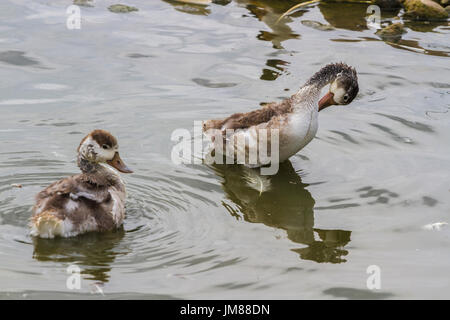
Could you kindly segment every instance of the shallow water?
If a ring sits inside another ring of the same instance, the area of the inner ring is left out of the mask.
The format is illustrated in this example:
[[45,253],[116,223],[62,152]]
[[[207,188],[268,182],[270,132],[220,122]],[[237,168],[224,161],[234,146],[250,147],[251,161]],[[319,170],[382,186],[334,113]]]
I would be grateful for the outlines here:
[[[439,231],[422,229],[428,223],[450,222],[450,138],[449,23],[406,23],[408,32],[397,42],[383,42],[363,20],[367,5],[330,3],[310,5],[276,24],[278,17],[296,1],[238,1],[201,7],[169,1],[132,1],[140,11],[127,14],[113,14],[106,8],[115,1],[96,1],[93,7],[82,7],[82,30],[68,30],[65,23],[68,1],[10,0],[0,2],[0,226],[0,298],[65,298],[104,297],[95,290],[100,287],[107,298],[131,298],[450,298],[450,226]],[[350,106],[329,108],[321,114],[317,138],[270,177],[261,177],[246,168],[220,166],[213,168],[203,165],[175,165],[171,160],[171,132],[178,128],[192,129],[194,120],[222,117],[232,113],[257,108],[260,103],[288,97],[325,63],[344,60],[358,69],[360,93]],[[122,230],[103,234],[90,234],[70,239],[46,240],[29,238],[27,225],[35,193],[53,181],[76,172],[75,150],[83,136],[95,127],[110,130],[119,138],[122,157],[136,172],[125,177],[128,191],[127,216]],[[82,290],[66,289],[67,266],[77,264],[82,270]],[[366,286],[367,267],[376,264],[381,270],[381,290],[369,291]],[[396,14],[382,12],[386,22]]]

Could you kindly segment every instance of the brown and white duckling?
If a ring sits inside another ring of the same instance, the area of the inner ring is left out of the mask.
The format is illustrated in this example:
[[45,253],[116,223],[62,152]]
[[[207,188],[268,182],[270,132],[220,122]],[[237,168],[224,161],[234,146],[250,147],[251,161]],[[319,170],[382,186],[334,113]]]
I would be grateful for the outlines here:
[[[214,131],[220,130],[225,141],[234,141],[235,157],[238,152],[243,152],[248,159],[249,149],[258,147],[258,133],[261,128],[267,130],[268,143],[270,143],[270,130],[275,129],[279,130],[279,162],[286,160],[307,145],[314,137],[318,129],[318,112],[331,105],[347,105],[356,97],[358,90],[357,74],[355,69],[343,63],[335,63],[327,65],[315,74],[291,97],[277,103],[273,102],[257,110],[245,113],[236,113],[224,119],[216,120],[208,120],[203,122],[203,131],[210,134],[213,141],[215,136],[211,136]],[[330,83],[329,92],[319,100],[321,89]],[[244,146],[237,144],[237,141],[248,141]],[[232,129],[231,134],[227,134],[227,129]],[[259,166],[263,164],[259,163],[251,166]]]
[[52,238],[56,236],[69,237],[92,231],[105,231],[117,228],[122,224],[125,214],[125,199],[126,195],[125,186],[118,172],[112,168],[124,173],[132,173],[119,156],[117,140],[109,132],[102,130],[94,130],[83,139],[79,145],[77,162],[82,173],[63,179],[52,184],[37,194],[31,222],[31,235],[43,238]]

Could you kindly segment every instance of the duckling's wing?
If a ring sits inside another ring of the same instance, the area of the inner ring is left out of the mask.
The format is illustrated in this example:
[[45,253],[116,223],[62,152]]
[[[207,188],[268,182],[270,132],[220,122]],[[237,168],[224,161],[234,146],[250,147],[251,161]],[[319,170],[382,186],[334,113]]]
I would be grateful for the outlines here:
[[68,200],[81,202],[92,201],[99,204],[109,201],[110,196],[106,187],[92,185],[85,181],[81,175],[69,177],[58,181],[52,184],[40,192],[36,196],[36,203],[33,209],[34,216],[35,215],[47,210],[54,212],[63,219],[65,210]]
[[44,238],[52,238],[56,236],[63,236],[65,237],[73,235],[73,225],[66,217],[68,211],[66,207],[68,202],[70,193],[74,188],[73,177],[71,177],[55,182],[40,192],[36,196],[36,202],[33,208],[33,215],[30,221],[30,235],[37,236]]
[[245,129],[257,125],[268,122],[274,117],[290,112],[292,109],[292,105],[291,98],[290,98],[278,103],[273,102],[273,103],[266,104],[260,109],[245,113],[236,113],[224,119],[220,120],[208,120],[203,123],[203,129],[205,132],[211,129],[217,129],[223,131],[227,129],[234,129],[232,130]]
[[110,213],[117,207],[116,200],[110,193],[107,186],[94,185],[85,181],[81,175],[78,175],[55,182],[39,193],[36,197],[36,203],[33,209],[33,215],[31,219],[31,235],[47,238],[52,238],[55,236],[60,236],[67,237],[90,231],[99,230],[109,230],[116,224],[118,224],[115,217],[111,217]]
[[37,194],[35,198],[36,202],[35,206],[33,208],[33,215],[39,214],[48,209],[51,203],[54,206],[61,200],[68,196],[73,189],[73,181],[74,177],[70,177],[55,182],[50,185],[46,188]]

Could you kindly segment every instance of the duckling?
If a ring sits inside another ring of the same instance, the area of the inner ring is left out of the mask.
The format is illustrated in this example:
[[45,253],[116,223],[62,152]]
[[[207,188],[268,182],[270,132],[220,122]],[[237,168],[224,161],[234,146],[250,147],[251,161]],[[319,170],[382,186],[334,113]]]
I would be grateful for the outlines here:
[[[261,129],[267,130],[267,143],[271,143],[271,130],[277,129],[279,136],[279,162],[285,161],[306,146],[315,136],[318,129],[318,112],[332,105],[346,105],[352,102],[359,90],[356,70],[344,63],[333,63],[325,66],[311,77],[294,95],[278,103],[274,102],[267,104],[262,108],[246,113],[236,113],[224,119],[203,121],[203,130],[214,143],[216,136],[222,136],[225,143],[231,140],[234,144],[234,156],[241,152],[248,158],[249,152],[253,148],[258,148],[258,137]],[[329,92],[319,100],[321,89],[330,83]],[[257,167],[265,164],[259,162],[255,164],[244,163],[248,166]],[[239,144],[238,141],[246,141],[246,144]]]
[[106,231],[115,229],[122,225],[125,214],[125,203],[126,193],[125,186],[117,170],[123,173],[132,173],[133,171],[127,167],[119,155],[117,139],[105,130],[94,130],[83,138],[77,150],[78,154],[77,163],[82,173],[55,182],[37,194],[30,225],[31,229],[30,235],[43,238],[70,237],[93,231]]

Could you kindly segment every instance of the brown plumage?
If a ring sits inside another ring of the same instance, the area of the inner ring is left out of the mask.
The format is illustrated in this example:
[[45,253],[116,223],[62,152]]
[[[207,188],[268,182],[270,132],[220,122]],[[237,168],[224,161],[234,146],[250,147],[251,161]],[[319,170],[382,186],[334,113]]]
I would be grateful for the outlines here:
[[[224,119],[207,120],[203,122],[203,130],[205,134],[214,144],[214,152],[206,153],[216,155],[226,149],[224,143],[233,145],[234,156],[245,153],[245,159],[248,159],[249,151],[254,155],[259,153],[261,142],[266,142],[266,146],[278,144],[278,150],[272,150],[280,156],[275,161],[281,162],[289,158],[308,144],[314,137],[318,128],[318,112],[331,105],[345,105],[350,103],[356,96],[358,92],[358,85],[357,74],[355,69],[343,63],[333,63],[325,66],[317,72],[291,97],[277,103],[271,103],[259,109],[245,113],[236,113]],[[319,100],[321,89],[330,83],[329,92]],[[255,161],[253,156],[252,163],[244,163],[255,168],[267,162]],[[272,135],[280,137],[272,143]],[[223,138],[218,140],[218,136]]]
[[79,151],[80,146],[83,144],[86,139],[90,137],[97,142],[99,146],[107,145],[110,148],[117,146],[117,140],[112,134],[105,130],[98,129],[93,131],[82,140],[79,147],[78,147],[77,151]]
[[102,231],[111,230],[121,225],[125,214],[124,206],[125,196],[125,187],[119,175],[113,170],[106,168],[105,163],[122,172],[131,172],[119,157],[117,141],[109,132],[102,130],[95,130],[85,137],[78,148],[78,165],[83,173],[55,182],[37,194],[31,222],[31,235],[50,239],[56,236],[68,237],[90,231]]
[[[97,225],[97,230],[102,231],[111,230],[114,225],[114,221],[111,215],[108,213],[112,211],[113,204],[110,189],[114,183],[109,183],[105,181],[100,184],[93,183],[91,178],[84,174],[78,174],[56,182],[37,194],[36,199],[36,204],[33,209],[35,215],[31,218],[35,224],[42,215],[48,215],[48,213],[53,213],[53,217],[59,220],[69,219],[73,225],[75,230],[83,229],[82,224],[88,221],[89,217],[93,217]],[[67,210],[70,202],[77,202],[77,209],[72,211]],[[85,193],[89,195],[90,199],[85,196],[77,196]],[[125,192],[124,188],[120,188],[116,191]]]
[[284,115],[292,111],[292,105],[293,99],[292,97],[279,102],[273,102],[265,105],[260,109],[255,110],[245,113],[236,113],[224,119],[218,120],[210,120],[204,121],[203,126],[203,130],[206,131],[210,129],[215,129],[222,130],[231,129],[235,130],[248,128],[255,125],[266,122],[270,121],[273,117],[278,116]]

